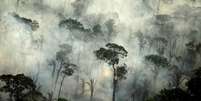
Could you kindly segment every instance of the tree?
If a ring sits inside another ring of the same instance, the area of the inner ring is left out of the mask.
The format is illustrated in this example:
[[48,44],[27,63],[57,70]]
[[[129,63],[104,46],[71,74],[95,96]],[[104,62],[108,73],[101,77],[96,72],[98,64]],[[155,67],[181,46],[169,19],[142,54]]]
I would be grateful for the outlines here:
[[188,81],[186,85],[188,86],[188,92],[191,96],[194,101],[200,101],[201,99],[201,67],[199,67],[199,68],[193,71],[193,75],[194,74],[192,78]]
[[0,91],[4,92],[8,92],[10,97],[10,101],[13,101],[13,97],[15,101],[22,101],[23,96],[30,92],[35,91],[36,86],[31,78],[28,77],[23,74],[19,74],[15,75],[8,74],[6,75],[1,75],[0,78],[1,81],[5,82],[5,85],[4,86],[0,88]]
[[13,13],[13,16],[18,22],[23,23],[27,25],[31,28],[32,31],[36,31],[39,27],[39,25],[38,21],[27,18],[23,17],[16,13]]
[[85,84],[87,84],[89,88],[90,92],[90,101],[93,101],[95,88],[96,82],[96,76],[95,76],[96,74],[97,76],[97,73],[95,73],[95,75],[94,75],[93,76],[94,72],[91,68],[85,68],[83,71],[84,75],[81,77],[83,77],[82,80],[82,93],[81,91],[82,95],[85,93]]
[[185,80],[185,78],[182,79],[182,75],[184,74],[180,68],[179,70],[179,67],[175,65],[173,65],[173,67],[172,65],[170,69],[173,73],[172,78],[174,82],[174,86],[177,88],[179,88],[180,84],[184,81],[182,80]]
[[59,46],[60,48],[60,49],[57,53],[56,51],[56,55],[55,59],[54,59],[50,61],[49,60],[49,65],[53,67],[52,72],[52,77],[56,76],[55,77],[55,87],[53,88],[56,88],[56,85],[58,81],[59,77],[61,73],[62,68],[64,68],[66,63],[69,63],[69,59],[68,57],[69,55],[72,51],[72,46],[71,46],[67,44],[63,44]]
[[61,81],[58,95],[58,99],[60,96],[60,95],[63,83],[66,76],[72,76],[77,66],[77,65],[69,63],[64,63],[63,65],[64,67],[62,71],[63,76]]
[[165,38],[161,37],[157,37],[153,38],[153,40],[151,42],[151,46],[153,46],[156,50],[159,55],[163,55],[165,51],[166,46],[167,48],[168,42]]
[[70,101],[64,98],[59,98],[58,101]]
[[66,19],[61,21],[60,20],[59,27],[65,28],[71,30],[77,30],[85,32],[90,32],[90,29],[85,29],[83,24],[75,19],[71,18],[68,18],[70,19]]
[[194,75],[192,76],[201,78],[201,67],[198,68],[194,70],[193,69],[193,73]]
[[91,78],[89,81],[90,82],[85,82],[89,85],[90,91],[90,101],[93,101],[94,91],[95,86],[94,88],[96,82],[94,81],[96,80]]
[[51,100],[47,100],[47,98],[43,96],[43,94],[41,92],[37,91],[32,91],[23,96],[22,100],[19,101],[49,101]]
[[161,0],[158,0],[157,5],[158,3],[156,11],[156,15],[160,13]]
[[186,92],[178,88],[174,88],[176,89],[164,89],[160,91],[160,93],[148,99],[147,101],[190,101],[189,97],[190,99],[190,96]]
[[[145,56],[145,62],[151,63],[153,66],[151,69],[151,70],[154,74],[154,78],[153,76],[154,79],[155,80],[156,80],[159,73],[159,69],[168,67],[169,65],[167,58],[163,57],[164,56],[155,55],[151,54],[153,55],[149,55]],[[154,81],[154,86],[156,82]]]
[[[201,83],[201,78],[199,77],[193,77],[195,78],[191,78],[191,80],[189,80],[188,84],[187,82],[188,90],[189,94],[191,95],[193,99],[197,99],[194,101],[200,101],[201,100],[201,85],[200,87]],[[200,100],[198,100],[199,98]]]
[[169,66],[169,62],[168,62],[167,58],[163,57],[164,56],[155,55],[151,54],[153,55],[149,55],[145,56],[145,61],[152,63],[154,65],[153,72],[157,74],[157,73],[159,69],[159,68],[164,67],[168,67]]
[[166,89],[161,90],[159,94],[157,94],[152,97],[147,99],[147,101],[200,101],[201,99],[201,85],[200,87],[201,83],[201,69],[199,68],[195,70],[194,69],[192,77],[186,84],[188,88],[186,91],[184,91],[181,89],[180,88]]
[[110,65],[112,66],[113,72],[113,92],[112,101],[115,101],[115,94],[117,86],[118,80],[121,80],[119,79],[124,78],[124,74],[125,75],[127,71],[126,70],[126,65],[122,66],[115,66],[119,64],[119,59],[122,58],[126,57],[128,53],[124,48],[124,47],[121,46],[114,43],[108,43],[107,45],[106,43],[106,48],[101,48],[98,50],[94,51],[96,57],[100,60],[102,60],[106,62]]

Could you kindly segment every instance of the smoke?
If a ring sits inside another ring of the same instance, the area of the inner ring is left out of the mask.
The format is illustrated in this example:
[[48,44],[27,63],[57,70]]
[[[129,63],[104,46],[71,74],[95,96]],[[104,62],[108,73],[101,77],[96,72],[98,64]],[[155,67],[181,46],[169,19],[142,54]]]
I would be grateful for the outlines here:
[[[87,82],[91,79],[96,80],[95,91],[94,93],[96,101],[111,101],[112,85],[112,78],[110,66],[98,60],[94,57],[93,51],[105,46],[106,43],[113,42],[123,46],[128,52],[128,57],[121,63],[125,62],[129,68],[126,80],[121,81],[119,84],[118,97],[119,101],[130,101],[134,99],[136,101],[143,101],[145,97],[150,96],[163,88],[167,88],[173,84],[174,79],[172,76],[174,73],[165,68],[160,70],[155,81],[154,78],[154,73],[150,70],[153,66],[144,62],[144,56],[151,54],[157,54],[158,47],[164,47],[165,50],[163,56],[168,58],[170,58],[170,54],[176,56],[171,59],[169,64],[176,65],[183,72],[187,72],[194,68],[200,66],[200,57],[193,53],[188,51],[186,44],[193,40],[195,45],[200,42],[201,35],[200,33],[201,21],[200,15],[201,10],[199,1],[193,2],[182,0],[177,1],[173,0],[161,0],[161,4],[158,5],[158,0],[58,0],[19,0],[19,2],[11,0],[1,0],[0,7],[0,74],[13,73],[24,73],[34,78],[38,78],[37,84],[42,86],[42,90],[46,93],[51,91],[51,85],[53,78],[51,77],[52,69],[48,62],[55,59],[56,53],[62,49],[60,46],[67,43],[72,49],[68,57],[69,61],[77,65],[80,69],[78,73],[71,77],[67,77],[65,80],[61,95],[68,97],[76,101],[80,101],[84,99],[89,99],[89,93],[88,88],[85,88],[86,91],[84,95],[77,98],[73,97],[77,94],[81,92],[80,81],[75,78],[79,74],[79,80],[83,79]],[[82,26],[86,31],[75,28],[70,30],[67,28],[59,26],[62,21],[69,19],[69,18],[73,19],[81,23]],[[38,23],[38,28],[34,31],[31,27],[33,22],[26,23],[22,21],[22,17]],[[167,41],[167,45],[157,42],[157,38],[163,38]],[[18,14],[17,20],[13,14]],[[156,10],[159,5],[160,12]]]

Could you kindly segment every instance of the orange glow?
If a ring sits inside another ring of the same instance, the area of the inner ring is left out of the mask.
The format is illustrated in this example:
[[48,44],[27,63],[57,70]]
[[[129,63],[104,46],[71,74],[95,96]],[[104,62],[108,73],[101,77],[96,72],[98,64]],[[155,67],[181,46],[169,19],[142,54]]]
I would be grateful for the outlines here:
[[112,73],[111,69],[107,67],[103,67],[103,69],[102,73],[104,77],[109,77],[113,74]]

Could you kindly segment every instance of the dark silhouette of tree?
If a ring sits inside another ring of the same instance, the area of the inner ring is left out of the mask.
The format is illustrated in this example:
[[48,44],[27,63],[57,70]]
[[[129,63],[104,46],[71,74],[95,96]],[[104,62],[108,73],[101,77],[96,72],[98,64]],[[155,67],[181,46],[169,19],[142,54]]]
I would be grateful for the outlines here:
[[22,100],[19,101],[49,101],[51,100],[46,100],[48,99],[44,96],[43,95],[41,92],[34,90],[36,91],[32,91],[28,93],[27,93],[23,96]]
[[184,91],[178,88],[174,89],[164,89],[160,91],[160,93],[151,98],[150,98],[146,101],[192,101],[188,98],[190,98],[188,94],[189,93],[187,93]]
[[93,32],[98,33],[102,33],[101,27],[102,26],[98,24],[93,27]]
[[69,63],[64,63],[63,66],[64,66],[62,72],[63,76],[61,81],[58,95],[58,99],[60,97],[60,93],[61,93],[63,83],[66,76],[72,76],[74,72],[76,69],[77,65]]
[[193,74],[192,78],[188,81],[186,85],[188,86],[188,92],[191,96],[194,101],[200,101],[201,99],[201,67],[199,67],[199,68],[194,70],[193,73]]
[[67,59],[66,57],[67,53],[66,51],[61,51],[63,50],[59,51],[56,53],[56,61],[58,65],[58,69],[56,74],[56,78],[55,85],[57,82],[62,69],[64,66]]
[[70,30],[79,30],[85,32],[89,32],[90,30],[89,29],[85,29],[83,24],[75,19],[70,18],[68,19],[67,19],[60,21],[59,26]]
[[149,55],[145,56],[145,62],[146,62],[153,65],[153,67],[151,67],[151,71],[154,73],[153,80],[155,80],[153,85],[155,86],[156,84],[155,85],[157,77],[159,73],[159,70],[162,68],[167,68],[169,65],[167,58],[166,58],[162,56],[156,55],[151,54],[153,55]]
[[150,62],[157,66],[158,67],[167,67],[169,64],[167,60],[168,59],[162,56],[156,55],[147,55],[146,57],[145,55],[145,60]]
[[13,13],[13,17],[18,21],[23,23],[29,26],[30,27],[32,31],[36,31],[39,27],[39,25],[38,21],[30,19],[23,17],[22,17],[19,15],[15,13]]
[[147,101],[201,101],[201,69],[199,68],[193,71],[193,75],[192,77],[186,84],[188,88],[186,91],[181,90],[180,88],[166,89],[161,90],[159,94],[157,94],[154,96],[148,99]]
[[193,71],[193,77],[197,77],[201,78],[201,67],[198,68],[194,70]]
[[59,98],[58,101],[70,101],[64,98]]
[[199,77],[195,77],[193,78],[187,83],[188,89],[189,94],[193,97],[191,98],[194,99],[196,101],[200,101],[201,99],[201,78]]
[[118,82],[118,80],[122,79],[126,73],[127,72],[126,69],[126,65],[122,66],[115,66],[119,64],[119,59],[122,58],[126,57],[128,53],[124,48],[124,47],[121,46],[114,43],[108,43],[107,45],[106,43],[106,48],[101,48],[98,50],[94,51],[95,55],[97,58],[106,62],[110,65],[112,66],[113,72],[113,92],[112,101],[115,101],[115,95]]
[[72,51],[72,47],[70,45],[66,44],[62,44],[61,46],[60,44],[60,49],[57,53],[56,51],[56,55],[55,60],[51,60],[49,64],[53,67],[52,73],[52,77],[56,76],[55,77],[55,85],[54,89],[55,88],[58,81],[60,75],[62,71],[62,68],[64,68],[66,63],[69,63],[69,59],[68,57],[69,55]]
[[174,85],[177,89],[181,83],[182,83],[185,78],[182,79],[182,75],[184,75],[184,74],[181,69],[177,66],[176,65],[172,65],[170,69],[173,73],[172,76],[174,84]]
[[117,68],[117,79],[119,80],[126,79],[126,76],[125,76],[127,72],[127,65],[126,64],[122,64],[124,65],[117,66],[116,70]]
[[0,78],[1,81],[5,82],[5,85],[4,86],[0,88],[0,91],[4,92],[8,92],[10,97],[10,101],[13,101],[13,97],[15,101],[22,101],[23,96],[27,93],[30,92],[34,91],[36,87],[36,86],[31,78],[28,77],[23,74],[19,74],[15,75],[7,74],[9,75],[1,75]]
[[145,61],[150,63],[154,65],[154,69],[153,67],[152,70],[156,75],[157,77],[158,73],[158,70],[161,68],[165,68],[169,66],[169,64],[167,58],[163,57],[164,56],[155,55],[151,54],[153,55],[149,55],[145,56]]

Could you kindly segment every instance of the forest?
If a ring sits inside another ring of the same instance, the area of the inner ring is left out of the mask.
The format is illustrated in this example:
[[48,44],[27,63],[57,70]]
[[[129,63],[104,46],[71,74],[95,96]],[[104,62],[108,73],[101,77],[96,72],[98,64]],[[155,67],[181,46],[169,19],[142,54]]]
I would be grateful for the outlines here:
[[201,1],[197,0],[0,0],[0,101],[201,101]]

